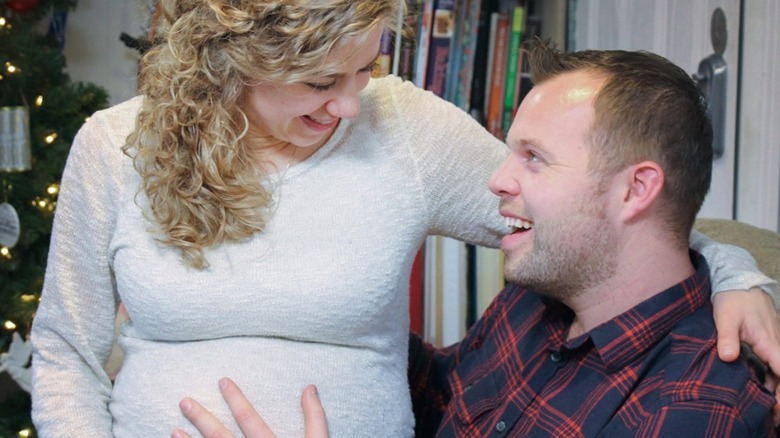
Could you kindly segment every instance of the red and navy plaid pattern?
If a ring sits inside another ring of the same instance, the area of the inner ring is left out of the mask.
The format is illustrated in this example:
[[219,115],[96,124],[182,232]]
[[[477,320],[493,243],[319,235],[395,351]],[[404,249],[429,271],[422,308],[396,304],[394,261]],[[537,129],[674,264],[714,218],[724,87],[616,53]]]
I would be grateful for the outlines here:
[[567,307],[522,288],[510,285],[496,298],[481,320],[470,330],[463,342],[445,349],[435,350],[415,336],[411,336],[409,373],[417,426],[417,436],[460,437],[759,437],[774,436],[769,412],[774,402],[773,396],[761,386],[745,357],[734,363],[720,362],[716,350],[716,334],[710,302],[709,270],[703,258],[692,253],[697,270],[693,276],[580,337],[566,341],[566,335],[574,315]]

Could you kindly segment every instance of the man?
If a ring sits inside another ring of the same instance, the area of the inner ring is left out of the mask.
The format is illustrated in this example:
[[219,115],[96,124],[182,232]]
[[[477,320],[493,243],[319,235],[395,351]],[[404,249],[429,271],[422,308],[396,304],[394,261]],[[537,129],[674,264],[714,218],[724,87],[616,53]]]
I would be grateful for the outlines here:
[[[710,298],[709,271],[704,258],[688,250],[688,237],[696,215],[708,190],[711,176],[711,126],[697,88],[685,72],[659,56],[641,52],[593,51],[562,54],[538,42],[530,51],[529,59],[536,85],[522,102],[508,136],[510,155],[489,184],[501,200],[500,211],[514,231],[501,241],[506,257],[505,274],[512,284],[501,293],[460,344],[438,351],[412,336],[409,373],[419,436],[679,436],[772,436],[772,395],[760,385],[744,356],[731,364],[719,361]],[[245,435],[256,437],[270,432],[234,384],[224,378],[220,385]],[[326,426],[315,392],[309,387],[301,400],[307,423],[307,437],[325,436]],[[184,413],[208,436],[223,429],[189,398],[181,403]]]
[[686,73],[663,58],[647,53],[613,51],[560,54],[538,44],[529,55],[536,84],[522,103],[507,139],[512,154],[490,181],[491,190],[502,198],[500,211],[514,231],[502,240],[507,279],[537,292],[510,285],[461,343],[450,349],[433,352],[413,338],[410,372],[419,435],[456,436],[677,436],[683,431],[691,436],[766,436],[772,433],[770,411],[775,400],[756,380],[745,359],[729,364],[718,361],[707,265],[699,255],[688,251],[688,234],[709,187],[711,172],[711,126],[696,87]]

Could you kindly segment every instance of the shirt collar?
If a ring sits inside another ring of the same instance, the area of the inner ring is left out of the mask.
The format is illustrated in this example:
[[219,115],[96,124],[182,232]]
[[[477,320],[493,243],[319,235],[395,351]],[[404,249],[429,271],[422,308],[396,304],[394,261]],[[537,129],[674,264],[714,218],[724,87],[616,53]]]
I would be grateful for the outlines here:
[[702,256],[691,250],[690,255],[696,272],[681,282],[659,293],[613,319],[570,341],[564,341],[573,318],[573,312],[562,304],[553,300],[542,298],[547,310],[544,317],[550,336],[550,345],[552,349],[574,350],[592,342],[607,368],[611,370],[621,369],[636,357],[645,353],[667,334],[669,328],[701,307],[708,304],[711,291],[708,265]]

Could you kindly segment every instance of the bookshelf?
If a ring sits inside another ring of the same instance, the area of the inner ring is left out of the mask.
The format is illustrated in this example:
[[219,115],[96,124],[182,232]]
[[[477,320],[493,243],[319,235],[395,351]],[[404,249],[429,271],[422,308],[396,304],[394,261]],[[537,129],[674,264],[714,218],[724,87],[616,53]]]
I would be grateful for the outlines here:
[[[376,75],[387,74],[386,66],[392,66],[389,72],[431,91],[469,113],[499,139],[503,140],[519,103],[530,88],[530,80],[520,48],[524,41],[534,36],[551,39],[564,49],[567,45],[567,18],[571,0],[407,0],[408,10],[403,27],[382,41],[392,42],[394,47],[382,49],[382,65],[385,70]],[[411,329],[422,333],[426,340],[440,346],[451,344],[461,339],[467,329],[481,314],[504,285],[503,270],[503,254],[497,249],[476,247],[444,237],[432,236],[427,239],[416,260],[410,285]]]

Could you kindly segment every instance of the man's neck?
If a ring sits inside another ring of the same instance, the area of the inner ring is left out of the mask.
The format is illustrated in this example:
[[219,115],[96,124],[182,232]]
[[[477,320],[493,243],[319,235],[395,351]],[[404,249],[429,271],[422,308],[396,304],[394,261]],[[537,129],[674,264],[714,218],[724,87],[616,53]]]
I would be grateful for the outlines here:
[[568,339],[575,338],[616,317],[655,295],[677,284],[694,274],[695,270],[691,262],[687,248],[674,248],[655,240],[642,239],[641,246],[637,247],[638,242],[626,242],[621,249],[617,267],[614,274],[604,281],[565,302],[575,313],[575,318],[570,328]]

